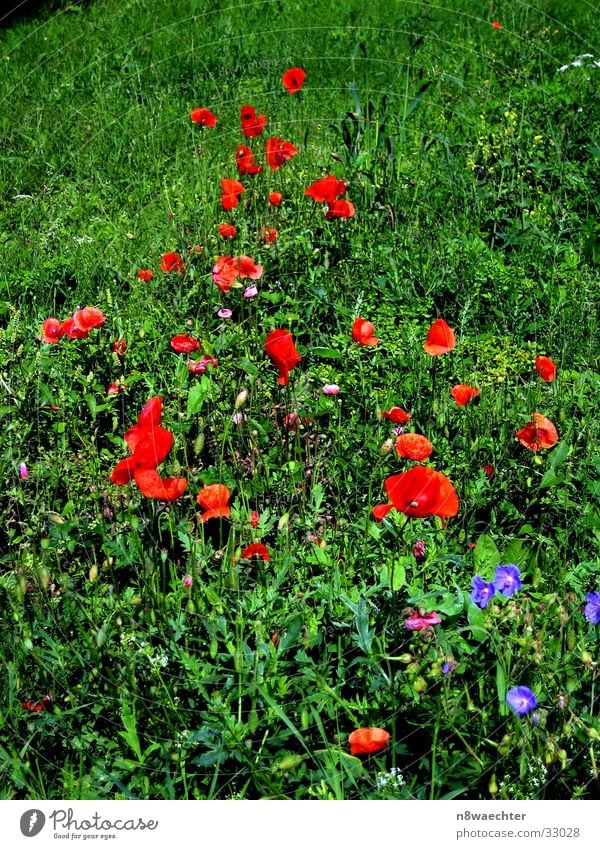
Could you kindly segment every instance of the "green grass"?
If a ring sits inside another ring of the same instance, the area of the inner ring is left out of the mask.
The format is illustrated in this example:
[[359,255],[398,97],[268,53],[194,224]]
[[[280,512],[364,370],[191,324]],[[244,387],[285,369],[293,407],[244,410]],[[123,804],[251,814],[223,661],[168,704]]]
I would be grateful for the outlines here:
[[[488,4],[455,0],[441,4],[371,2],[213,3],[97,0],[85,5],[53,9],[0,31],[2,153],[0,157],[0,386],[0,467],[6,484],[0,498],[0,656],[4,665],[0,730],[0,783],[6,798],[361,798],[598,798],[597,628],[583,614],[587,594],[600,590],[598,483],[598,332],[600,55],[570,64],[593,49],[599,31],[593,7],[579,2]],[[456,518],[408,518],[396,510],[376,523],[371,507],[386,500],[383,481],[411,466],[389,449],[393,426],[379,415],[395,404],[413,413],[405,429],[427,435],[435,447],[428,464],[450,477],[461,502]],[[129,453],[122,438],[152,396],[163,397],[163,421],[175,441],[159,473],[188,479],[186,494],[172,504],[145,498],[135,484],[112,485],[111,470]],[[220,179],[237,177],[234,148],[248,142],[260,164],[268,135],[290,140],[300,152],[277,171],[244,178],[240,205],[227,214],[220,205]],[[217,255],[249,255],[264,267],[257,298],[221,293],[210,277]],[[481,609],[470,599],[471,579],[507,562],[519,565],[524,588]],[[89,304],[102,309],[107,322],[84,338],[41,343],[41,322],[52,315],[62,320]],[[304,189],[330,172],[345,180],[356,217],[329,221]],[[263,342],[274,327],[291,331],[303,359],[281,388]],[[211,482],[230,487],[232,514],[229,522],[198,523],[196,495]],[[536,410],[556,423],[559,441],[535,455],[514,438]],[[357,727],[378,726],[392,734],[388,748],[367,757],[350,756],[347,735]],[[193,376],[169,339],[185,331],[219,364]],[[456,331],[456,349],[434,358],[422,350],[428,327],[440,316]],[[509,712],[505,693],[524,684],[538,697],[537,721]],[[264,136],[248,141],[240,132],[239,109],[248,102],[269,119]],[[372,321],[380,344],[370,349],[351,342],[355,317]],[[415,609],[439,612],[441,625],[411,633],[403,623]],[[281,73],[293,65],[308,71],[304,89],[290,97],[281,87]],[[448,392],[456,382],[480,387],[478,402],[458,408]],[[533,368],[538,354],[553,357],[559,377],[545,384]],[[214,130],[191,124],[188,112],[205,105],[219,116]],[[183,275],[159,271],[161,255],[176,250],[186,261]],[[257,540],[269,546],[270,561],[241,559],[242,548]],[[22,705],[52,695],[52,709],[32,713]],[[238,227],[233,243],[217,235],[224,220]],[[304,420],[295,433],[283,421],[291,411]],[[259,238],[263,225],[278,229],[270,245]],[[285,196],[279,209],[266,203],[273,189]],[[119,337],[128,343],[122,358],[111,349]],[[337,397],[321,393],[327,382],[340,385]],[[127,387],[114,396],[106,391],[116,379]],[[136,278],[141,268],[155,271],[150,283]],[[412,554],[416,541],[425,541],[425,557]],[[223,306],[233,309],[231,321],[217,317]]]

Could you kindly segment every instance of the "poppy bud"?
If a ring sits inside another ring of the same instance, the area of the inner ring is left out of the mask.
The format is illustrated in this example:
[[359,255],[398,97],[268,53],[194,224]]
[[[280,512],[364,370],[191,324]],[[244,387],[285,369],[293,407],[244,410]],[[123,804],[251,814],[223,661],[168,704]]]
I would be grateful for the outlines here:
[[427,683],[423,677],[419,675],[413,683],[413,689],[419,694],[424,692],[427,688]]
[[390,438],[383,442],[380,448],[380,453],[384,456],[388,454],[392,450],[394,445],[394,441]]
[[235,408],[238,409],[243,406],[246,402],[248,398],[248,389],[244,389],[239,392],[236,398],[235,404]]

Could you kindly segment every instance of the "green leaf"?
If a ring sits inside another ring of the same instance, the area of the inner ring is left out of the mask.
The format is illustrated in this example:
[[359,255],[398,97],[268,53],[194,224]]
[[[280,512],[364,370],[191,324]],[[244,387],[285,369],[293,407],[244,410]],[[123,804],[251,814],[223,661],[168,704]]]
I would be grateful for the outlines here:
[[211,391],[211,381],[205,376],[203,376],[199,383],[195,384],[191,389],[188,396],[187,409],[187,415],[190,416],[199,413],[205,402],[210,397]]
[[481,574],[485,577],[484,572],[488,572],[501,562],[501,557],[496,545],[492,538],[486,534],[482,534],[477,541],[474,551],[474,559],[477,572]]
[[369,618],[364,597],[360,596],[357,604],[356,617],[356,624],[358,635],[358,645],[366,654],[370,654],[372,641],[375,633],[369,627]]
[[515,539],[503,550],[502,557],[502,563],[507,564],[509,563],[518,564],[525,561],[528,557],[528,553],[525,545],[523,541],[519,539]]
[[121,717],[125,730],[118,733],[127,743],[134,752],[140,763],[143,761],[139,738],[137,732],[135,714],[127,704],[123,704],[121,708]]
[[549,468],[544,475],[539,485],[540,489],[545,488],[549,488],[555,486],[564,482],[566,475],[559,475],[557,476],[552,468]]
[[387,585],[395,592],[400,590],[406,585],[406,568],[413,569],[416,564],[415,559],[410,555],[397,558],[390,563],[383,566],[382,573],[382,582]]
[[278,654],[282,654],[295,643],[299,635],[303,625],[303,616],[300,612],[292,616],[288,621],[285,627],[285,631],[280,641],[278,648]]
[[496,684],[500,711],[500,715],[507,715],[508,711],[508,708],[506,704],[506,680],[504,666],[499,660],[496,665]]
[[343,359],[344,355],[340,352],[334,349],[325,347],[318,347],[311,349],[311,355],[316,356],[327,359]]

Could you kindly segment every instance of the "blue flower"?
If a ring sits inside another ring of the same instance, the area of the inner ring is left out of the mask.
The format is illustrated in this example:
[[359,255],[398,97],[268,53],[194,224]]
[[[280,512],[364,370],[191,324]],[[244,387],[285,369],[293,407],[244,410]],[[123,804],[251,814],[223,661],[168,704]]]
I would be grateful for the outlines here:
[[471,600],[481,608],[486,608],[495,591],[494,583],[488,583],[480,576],[475,576],[471,582],[472,591],[471,594]]
[[514,564],[509,564],[505,565],[500,565],[496,567],[493,585],[496,590],[506,597],[512,597],[516,591],[520,590],[522,586],[519,567]]
[[509,707],[519,716],[523,716],[533,710],[537,707],[537,699],[531,690],[525,686],[519,686],[509,690],[506,697],[506,701]]
[[586,595],[587,601],[584,610],[584,616],[591,624],[596,625],[600,623],[600,592],[591,592]]

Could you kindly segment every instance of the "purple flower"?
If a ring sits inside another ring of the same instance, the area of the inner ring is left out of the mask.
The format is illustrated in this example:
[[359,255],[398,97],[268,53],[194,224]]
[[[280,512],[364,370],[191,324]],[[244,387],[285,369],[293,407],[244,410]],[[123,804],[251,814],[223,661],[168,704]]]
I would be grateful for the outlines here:
[[505,565],[500,565],[496,567],[493,585],[496,590],[506,597],[512,597],[516,591],[520,590],[522,586],[519,567],[514,564],[509,564]]
[[18,467],[19,471],[19,475],[20,479],[25,479],[29,477],[29,471],[27,466],[25,462],[21,462]]
[[508,690],[506,697],[506,701],[509,707],[519,716],[523,716],[533,710],[537,707],[537,699],[531,690],[525,686],[519,686]]
[[337,395],[340,391],[340,387],[336,384],[325,384],[322,390],[325,395]]
[[591,592],[586,595],[587,603],[584,609],[584,616],[591,624],[596,625],[600,623],[600,592]]
[[217,313],[218,317],[219,317],[223,319],[230,319],[232,316],[232,310],[227,308],[221,308]]
[[472,591],[471,594],[471,600],[481,608],[486,608],[495,591],[494,583],[488,583],[480,576],[475,576],[471,582]]
[[454,660],[444,662],[441,668],[442,675],[446,676],[447,675],[454,671],[458,663]]
[[244,298],[249,299],[255,297],[258,293],[258,287],[254,284],[249,285],[244,291],[243,296]]

